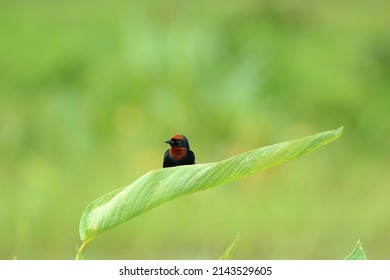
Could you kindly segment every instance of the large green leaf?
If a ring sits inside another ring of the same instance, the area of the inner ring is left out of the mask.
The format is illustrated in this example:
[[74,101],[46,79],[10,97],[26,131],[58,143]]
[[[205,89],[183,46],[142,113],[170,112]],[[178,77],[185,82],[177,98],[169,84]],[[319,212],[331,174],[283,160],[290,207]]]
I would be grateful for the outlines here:
[[99,234],[131,219],[156,207],[163,203],[178,197],[229,183],[240,179],[295,158],[312,151],[338,138],[342,133],[343,127],[339,129],[320,133],[307,137],[256,149],[218,162],[183,166],[153,170],[142,176],[126,187],[106,194],[89,204],[82,215],[79,228],[81,240],[88,244],[92,240]]

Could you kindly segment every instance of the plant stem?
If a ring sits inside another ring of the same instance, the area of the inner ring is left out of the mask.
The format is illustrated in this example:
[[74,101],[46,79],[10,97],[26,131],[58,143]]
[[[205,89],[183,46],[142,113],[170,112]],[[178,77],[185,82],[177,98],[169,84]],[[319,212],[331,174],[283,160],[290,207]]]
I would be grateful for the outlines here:
[[82,260],[84,259],[83,254],[83,252],[89,243],[89,241],[84,241],[82,245],[80,247],[78,251],[76,256],[76,260]]

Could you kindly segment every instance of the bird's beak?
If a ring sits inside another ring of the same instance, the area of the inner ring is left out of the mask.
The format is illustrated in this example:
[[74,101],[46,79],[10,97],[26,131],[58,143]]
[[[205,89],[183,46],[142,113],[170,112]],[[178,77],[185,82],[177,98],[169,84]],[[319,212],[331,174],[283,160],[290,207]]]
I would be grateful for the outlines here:
[[174,140],[173,142],[170,138],[170,140],[165,141],[165,143],[172,145],[174,142]]

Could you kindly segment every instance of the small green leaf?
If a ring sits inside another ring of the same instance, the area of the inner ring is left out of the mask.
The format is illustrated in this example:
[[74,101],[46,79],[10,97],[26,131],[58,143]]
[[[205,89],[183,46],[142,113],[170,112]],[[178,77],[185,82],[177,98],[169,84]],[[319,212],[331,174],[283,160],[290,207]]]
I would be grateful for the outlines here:
[[307,137],[257,149],[217,162],[182,166],[153,170],[140,177],[128,186],[111,192],[102,196],[87,206],[81,218],[79,229],[81,240],[88,243],[101,233],[119,225],[170,200],[199,191],[223,185],[249,176],[262,171],[268,168],[298,157],[314,150],[336,139],[342,134],[343,128],[320,133]]
[[224,252],[220,258],[218,259],[221,260],[230,260],[236,249],[238,245],[240,237],[240,233],[239,232],[234,240]]
[[345,259],[346,260],[365,260],[367,259],[363,250],[360,239],[359,239],[354,249]]

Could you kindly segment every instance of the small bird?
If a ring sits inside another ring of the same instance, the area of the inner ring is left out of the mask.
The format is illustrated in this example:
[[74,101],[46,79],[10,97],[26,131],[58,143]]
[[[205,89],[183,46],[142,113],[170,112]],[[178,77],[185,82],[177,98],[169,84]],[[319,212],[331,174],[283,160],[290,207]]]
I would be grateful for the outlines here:
[[183,165],[190,165],[195,163],[195,157],[194,153],[190,149],[189,144],[187,138],[183,135],[176,134],[171,137],[171,139],[164,142],[167,143],[172,147],[166,151],[164,155],[163,168],[176,166]]

